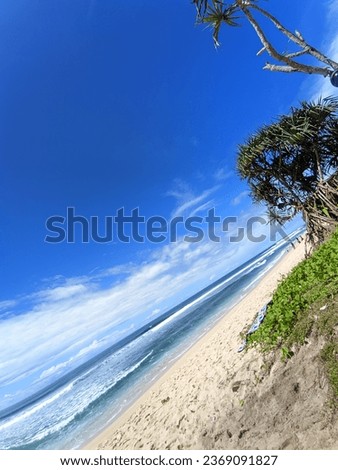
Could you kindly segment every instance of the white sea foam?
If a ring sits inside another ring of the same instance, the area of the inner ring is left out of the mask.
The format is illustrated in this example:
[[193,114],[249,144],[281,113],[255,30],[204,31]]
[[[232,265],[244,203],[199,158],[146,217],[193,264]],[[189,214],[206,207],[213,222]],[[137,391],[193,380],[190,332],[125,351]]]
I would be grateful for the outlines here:
[[48,405],[59,399],[62,396],[73,388],[74,382],[73,382],[68,385],[50,397],[39,403],[24,411],[20,412],[11,418],[10,418],[1,425],[0,426],[0,431],[1,431],[23,420],[28,418],[34,414],[41,410]]
[[[28,445],[32,446],[41,440],[51,435],[60,431],[69,424],[92,403],[123,379],[140,367],[153,353],[153,349],[136,363],[130,367],[119,372],[112,381],[110,375],[105,369],[105,374],[98,377],[92,382],[89,377],[89,383],[85,386],[81,385],[78,391],[72,390],[77,381],[75,380],[61,390],[30,409],[15,416],[3,424],[0,429],[3,431],[2,437],[11,443],[11,447],[16,446]],[[0,448],[6,448],[6,445],[1,443],[2,439],[0,439]],[[64,397],[67,392],[70,392],[68,396]]]
[[[280,259],[280,258],[284,256],[284,255],[287,250],[287,248],[285,248],[267,267],[267,268],[262,271],[254,280],[243,289],[243,291],[247,291],[248,290],[254,285],[258,282],[258,280],[262,278],[263,276],[275,266]],[[260,263],[257,267],[265,264],[266,261],[265,259],[265,262]]]

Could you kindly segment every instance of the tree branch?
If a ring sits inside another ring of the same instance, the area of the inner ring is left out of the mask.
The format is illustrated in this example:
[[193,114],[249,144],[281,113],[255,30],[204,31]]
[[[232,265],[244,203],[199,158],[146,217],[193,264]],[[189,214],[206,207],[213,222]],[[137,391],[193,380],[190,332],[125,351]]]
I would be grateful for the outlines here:
[[265,46],[259,50],[256,55],[258,56],[262,54],[264,51],[265,53],[266,47]]
[[290,66],[277,65],[269,63],[266,63],[264,67],[262,68],[265,70],[280,72],[290,73],[295,72],[299,72],[299,70]]
[[285,57],[290,58],[298,57],[300,56],[308,53],[308,48],[304,49],[300,51],[292,53],[287,54],[283,54]]
[[317,74],[321,75],[325,77],[329,76],[332,72],[332,70],[326,68],[309,66],[295,61],[279,53],[270,43],[266,37],[264,33],[257,22],[253,17],[251,13],[247,7],[242,5],[241,9],[254,29],[262,44],[265,48],[269,55],[280,62],[284,63],[288,66],[296,71],[302,72],[310,74]]
[[292,41],[297,44],[304,49],[308,48],[308,53],[310,54],[318,60],[328,65],[334,69],[338,69],[338,63],[330,59],[312,46],[307,43],[303,38],[300,33],[296,35],[291,32],[284,27],[275,17],[268,12],[262,8],[256,5],[257,4],[250,3],[250,7],[258,11],[273,22],[277,29],[281,31],[285,35]]

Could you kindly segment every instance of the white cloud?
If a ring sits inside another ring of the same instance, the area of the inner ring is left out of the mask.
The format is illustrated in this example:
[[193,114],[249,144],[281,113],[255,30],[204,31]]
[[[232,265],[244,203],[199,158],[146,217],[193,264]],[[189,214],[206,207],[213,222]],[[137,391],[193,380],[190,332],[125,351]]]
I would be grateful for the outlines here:
[[86,355],[99,347],[100,343],[99,341],[95,340],[89,345],[82,349],[77,353],[75,357],[72,357],[66,361],[59,363],[56,365],[54,365],[49,368],[45,370],[40,374],[39,379],[44,379],[52,375],[54,375],[64,369],[71,364],[77,359]]
[[236,196],[236,197],[231,200],[231,205],[233,206],[237,206],[251,193],[247,190],[245,191],[243,191]]
[[330,22],[332,19],[333,26],[334,28],[337,24],[337,22],[336,22],[338,14],[338,0],[331,0],[331,1],[328,7],[328,18]]
[[5,301],[1,301],[0,304],[0,312],[2,311],[6,311],[10,309],[15,307],[17,303],[17,301],[13,300],[7,300]]
[[92,276],[92,279],[97,280],[104,278],[104,277],[115,276],[123,274],[130,274],[133,270],[136,267],[131,263],[127,263],[125,264],[119,265],[106,269],[102,271],[98,270],[94,276]]
[[[202,205],[204,209],[212,206],[214,201],[212,199],[208,199],[213,193],[217,191],[220,187],[219,185],[214,186],[201,192],[195,193],[189,185],[181,180],[176,180],[174,183],[174,189],[167,192],[167,196],[173,196],[177,201],[177,205],[175,209],[171,215],[172,218],[182,216],[191,216],[202,210]],[[196,208],[199,204],[199,206],[196,210]]]
[[180,202],[184,202],[192,198],[193,198],[193,192],[189,184],[180,179],[175,179],[174,182],[174,187],[165,194],[168,196],[172,196],[178,200]]
[[36,295],[42,300],[55,302],[69,298],[79,294],[83,294],[88,291],[88,286],[81,284],[76,284],[74,285],[70,284],[70,285],[59,287],[52,288],[40,291]]
[[234,173],[232,170],[226,170],[228,169],[221,167],[223,168],[220,168],[215,172],[213,176],[216,181],[218,181],[222,182],[232,177],[233,177]]
[[208,198],[213,191],[214,190],[206,190],[200,195],[193,198],[189,200],[177,207],[175,211],[173,213],[172,217],[176,217],[181,216],[191,209],[195,207],[198,204],[202,202],[207,198]]
[[213,199],[211,199],[195,208],[190,212],[189,216],[192,217],[199,213],[204,212],[208,209],[209,209],[215,206],[215,200]]

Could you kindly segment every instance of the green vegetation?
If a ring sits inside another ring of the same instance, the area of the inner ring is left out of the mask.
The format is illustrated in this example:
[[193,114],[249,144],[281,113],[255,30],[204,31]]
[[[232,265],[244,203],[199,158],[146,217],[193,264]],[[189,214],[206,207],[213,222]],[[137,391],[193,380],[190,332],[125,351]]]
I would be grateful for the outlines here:
[[260,347],[266,351],[280,347],[283,361],[288,359],[293,355],[292,346],[304,344],[311,332],[325,337],[325,345],[321,353],[321,357],[324,363],[334,394],[338,399],[338,263],[338,231],[337,229],[330,239],[314,252],[312,256],[295,267],[289,275],[283,279],[273,295],[272,302],[268,308],[266,317],[260,328],[249,337],[249,343]]
[[303,102],[299,108],[291,108],[291,112],[287,115],[280,116],[276,122],[262,127],[243,144],[239,146],[237,167],[241,177],[247,180],[254,200],[267,205],[269,217],[272,222],[282,224],[300,212],[307,226],[307,236],[312,245],[322,243],[338,222],[338,118],[338,100],[334,98],[326,98],[314,103]]
[[[314,320],[309,318],[311,307],[315,302],[323,305],[338,294],[338,231],[336,231],[330,240],[323,244],[314,252],[312,256],[301,263],[284,279],[274,293],[271,304],[268,308],[266,317],[262,325],[255,333],[250,336],[250,342],[256,342],[268,347],[273,347],[281,342],[288,340],[287,347],[291,346],[293,342],[303,343],[310,331]],[[297,323],[297,336],[294,332]]]

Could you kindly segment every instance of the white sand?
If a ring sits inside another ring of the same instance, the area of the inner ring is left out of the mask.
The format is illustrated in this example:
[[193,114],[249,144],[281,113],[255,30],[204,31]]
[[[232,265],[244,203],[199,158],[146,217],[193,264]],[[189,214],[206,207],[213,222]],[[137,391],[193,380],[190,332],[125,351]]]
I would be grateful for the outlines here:
[[[235,448],[243,442],[242,436],[248,431],[241,421],[240,415],[248,390],[249,382],[251,389],[254,380],[259,381],[259,374],[264,366],[263,356],[253,349],[241,353],[237,352],[241,340],[239,336],[242,331],[251,324],[258,310],[269,301],[280,280],[296,265],[304,258],[304,243],[296,245],[265,276],[255,288],[238,304],[208,333],[183,356],[130,408],[115,422],[85,447],[87,449],[189,449],[222,448]],[[264,430],[256,444],[247,440],[248,447],[255,448],[260,445],[269,448],[287,448],[289,441],[283,436],[276,435],[273,441],[263,440]],[[266,416],[271,422],[269,433],[273,435],[276,416]],[[230,410],[233,415],[232,422],[226,423],[225,416],[229,416]],[[232,428],[237,429],[236,439],[234,439]],[[278,414],[278,409],[270,412]]]

